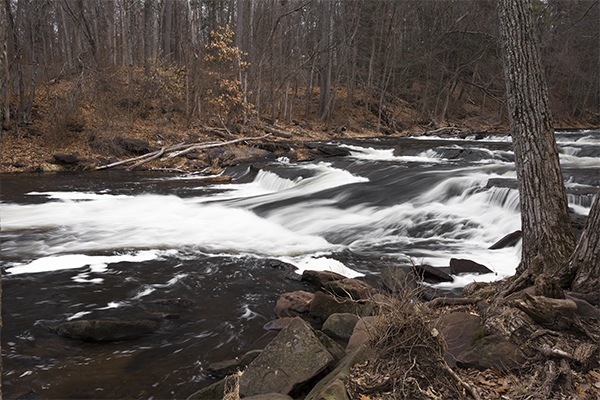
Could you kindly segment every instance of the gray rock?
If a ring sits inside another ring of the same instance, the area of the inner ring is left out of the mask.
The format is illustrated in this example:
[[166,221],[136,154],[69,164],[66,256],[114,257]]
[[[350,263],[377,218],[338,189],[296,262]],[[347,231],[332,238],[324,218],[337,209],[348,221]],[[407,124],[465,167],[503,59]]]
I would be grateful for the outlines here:
[[493,250],[497,249],[500,249],[508,247],[512,247],[516,245],[522,237],[522,233],[521,229],[511,233],[505,236],[497,242],[488,248]]
[[296,292],[283,293],[278,300],[274,310],[276,315],[282,318],[287,317],[294,317],[308,313],[311,302],[314,296],[313,294],[305,291],[294,291]]
[[422,264],[424,265],[413,265],[412,269],[415,276],[419,277],[426,281],[435,283],[442,282],[452,282],[453,278],[441,269],[433,266]]
[[366,347],[370,347],[370,340],[372,337],[374,331],[374,327],[373,325],[375,321],[374,317],[362,317],[357,323],[355,327],[352,335],[346,348],[347,353],[348,352],[364,344]]
[[152,332],[158,329],[159,325],[157,322],[149,320],[129,321],[89,320],[78,320],[60,324],[56,329],[56,334],[73,339],[89,341],[111,341],[135,339]]
[[187,398],[187,400],[211,400],[222,399],[224,395],[226,384],[234,384],[236,377],[232,376],[229,376],[200,390],[194,393]]
[[372,353],[366,346],[362,345],[347,354],[338,364],[335,369],[320,381],[317,384],[306,397],[305,400],[329,399],[336,400],[344,400],[349,398],[345,389],[344,382],[354,365],[361,363],[367,360],[371,357]]
[[483,265],[467,259],[458,259],[452,258],[450,261],[450,273],[456,275],[467,273],[485,274],[490,273],[494,273],[490,269]]
[[278,334],[278,335],[248,367],[240,379],[240,395],[248,397],[262,394],[275,393],[288,394],[298,385],[314,377],[324,370],[334,361],[334,357],[329,353],[321,343],[310,326],[300,318],[297,318]]
[[358,315],[347,313],[337,313],[329,316],[323,325],[321,330],[328,335],[336,337],[343,339],[349,339],[352,335],[355,326],[359,319]]
[[302,275],[302,280],[306,281],[312,284],[315,290],[322,290],[333,293],[341,297],[348,297],[355,300],[368,299],[372,297],[376,292],[374,288],[362,281],[355,279],[347,278],[337,273],[326,271],[315,271],[305,270]]
[[475,368],[483,371],[489,368],[494,368],[506,371],[518,369],[526,362],[526,358],[519,347],[505,339],[502,335],[498,335],[487,336],[477,341],[473,347],[465,351],[458,356],[456,360],[456,365],[462,368]]
[[309,308],[309,315],[320,320],[320,321],[325,322],[332,314],[339,313],[351,313],[359,315],[361,312],[361,306],[353,300],[347,299],[344,300],[340,299],[336,299],[318,290],[315,294]]
[[333,356],[334,360],[333,364],[335,364],[345,357],[346,353],[345,348],[335,341],[322,331],[315,330],[314,332],[317,337],[325,349]]
[[463,312],[451,312],[453,313],[442,314],[436,323],[436,327],[446,342],[447,348],[447,352],[444,358],[450,367],[456,367],[456,358],[464,351],[470,348],[473,344],[475,335],[483,331],[480,325],[481,321],[479,316],[474,315]]

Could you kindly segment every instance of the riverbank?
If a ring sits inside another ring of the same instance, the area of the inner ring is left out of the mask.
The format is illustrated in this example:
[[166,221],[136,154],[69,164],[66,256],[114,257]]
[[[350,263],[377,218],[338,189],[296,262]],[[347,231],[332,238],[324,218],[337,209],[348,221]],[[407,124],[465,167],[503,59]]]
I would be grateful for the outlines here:
[[[505,299],[497,299],[496,287],[505,283],[473,283],[464,288],[462,297],[451,298],[420,285],[407,271],[400,268],[390,268],[381,274],[380,291],[362,281],[327,272],[305,271],[299,279],[311,283],[315,292],[299,291],[281,294],[274,308],[280,318],[264,325],[267,332],[258,342],[260,349],[253,349],[234,359],[213,364],[207,369],[214,375],[223,379],[191,395],[188,400],[217,399],[237,400],[241,398],[278,400],[313,399],[443,399],[448,398],[501,399],[598,398],[600,394],[600,375],[597,340],[600,331],[597,326],[600,310],[575,293],[568,293],[565,300],[549,299],[538,293],[539,288],[528,288]],[[575,315],[562,314],[563,318],[578,322],[574,325],[549,326],[549,321],[535,315],[536,304],[544,302],[575,304]],[[287,265],[288,274],[293,274],[293,266]]]

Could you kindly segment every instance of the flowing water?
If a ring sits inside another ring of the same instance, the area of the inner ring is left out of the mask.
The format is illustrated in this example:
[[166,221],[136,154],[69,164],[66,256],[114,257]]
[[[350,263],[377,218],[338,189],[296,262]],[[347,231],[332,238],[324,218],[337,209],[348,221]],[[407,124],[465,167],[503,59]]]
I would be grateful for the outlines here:
[[[410,266],[413,262],[447,267],[450,258],[469,258],[490,267],[492,274],[456,276],[454,283],[436,285],[440,289],[457,290],[472,280],[494,280],[513,274],[520,257],[520,246],[492,251],[486,249],[505,235],[521,228],[510,137],[498,134],[460,139],[449,137],[355,139],[326,144],[347,149],[352,155],[295,164],[283,158],[259,171],[244,165],[224,171],[234,178],[231,184],[210,185],[196,175],[175,175],[152,172],[103,172],[2,175],[2,259],[3,309],[2,354],[4,358],[3,382],[5,399],[29,387],[42,398],[60,399],[91,398],[183,398],[214,381],[205,371],[209,363],[235,357],[263,335],[263,324],[274,318],[273,307],[280,293],[307,288],[303,282],[290,281],[269,263],[274,259],[294,264],[300,269],[332,270],[351,277],[361,276],[376,285],[378,274],[388,265]],[[600,179],[600,130],[557,133],[572,212],[587,215]],[[179,313],[179,319],[163,319],[159,330],[138,340],[105,343],[83,342],[60,338],[44,327],[69,320],[110,318],[129,319],[148,318],[154,312]],[[192,307],[154,304],[152,299],[181,298],[193,301]]]

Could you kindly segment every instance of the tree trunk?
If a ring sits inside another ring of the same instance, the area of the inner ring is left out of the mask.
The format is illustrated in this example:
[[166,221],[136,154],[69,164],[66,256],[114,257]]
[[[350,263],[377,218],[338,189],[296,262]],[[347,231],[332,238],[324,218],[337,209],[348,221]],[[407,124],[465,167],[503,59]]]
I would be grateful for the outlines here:
[[[3,74],[6,87],[5,92],[5,98],[0,100],[0,134],[3,128],[9,129],[8,128],[10,121],[10,73],[8,60],[7,37],[7,27],[5,23],[5,12],[4,5],[0,5],[0,67],[4,72]],[[0,81],[0,87],[2,87],[2,81]]]
[[593,293],[598,291],[600,287],[600,279],[599,281],[600,269],[600,189],[599,189],[589,214],[584,230],[575,250],[567,264],[570,275],[573,279],[571,285],[571,289],[576,292],[585,293]]
[[165,0],[165,16],[164,39],[164,57],[166,61],[167,65],[171,63],[171,42],[172,18],[173,0]]
[[330,32],[331,28],[330,11],[330,1],[325,0],[322,4],[323,9],[321,30],[320,63],[320,90],[319,115],[321,120],[325,119],[329,113],[330,94],[331,76],[331,65],[330,42]]
[[549,275],[564,277],[568,272],[564,265],[575,248],[576,241],[568,213],[568,205],[551,118],[548,102],[547,88],[534,33],[530,0],[499,0],[499,9],[510,127],[513,143],[520,198],[523,242],[521,263],[517,269],[517,275],[524,277],[531,277],[544,272]]
[[145,0],[144,5],[144,68],[146,77],[150,77],[150,63],[152,56],[152,33],[153,13],[154,15],[153,6],[153,0]]

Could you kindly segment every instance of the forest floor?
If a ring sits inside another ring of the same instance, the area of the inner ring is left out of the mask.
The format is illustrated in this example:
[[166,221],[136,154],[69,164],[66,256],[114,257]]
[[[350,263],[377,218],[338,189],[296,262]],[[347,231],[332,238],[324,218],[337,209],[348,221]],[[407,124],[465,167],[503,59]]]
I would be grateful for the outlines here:
[[[182,85],[168,82],[159,89],[148,89],[139,78],[133,91],[128,91],[123,79],[102,90],[95,89],[93,82],[79,87],[73,79],[65,78],[49,82],[37,89],[29,122],[16,125],[13,120],[0,135],[1,152],[0,173],[51,171],[58,170],[49,166],[58,164],[54,154],[76,154],[79,159],[88,159],[87,169],[139,155],[144,152],[132,152],[126,144],[146,142],[148,149],[156,150],[181,143],[222,142],[241,137],[254,137],[273,132],[267,141],[326,141],[338,138],[367,137],[387,135],[400,136],[422,135],[446,128],[444,133],[508,132],[507,119],[495,113],[488,115],[474,105],[466,102],[453,106],[461,111],[439,123],[424,117],[409,102],[397,98],[380,110],[377,102],[366,100],[364,94],[349,95],[343,88],[338,90],[332,114],[325,122],[317,116],[318,92],[307,111],[304,104],[297,104],[295,115],[280,119],[275,115],[253,116],[245,125],[230,123],[227,129],[219,115],[205,115],[188,118]],[[555,119],[555,128],[585,128],[590,126],[589,121],[577,121],[558,115]],[[174,162],[168,165],[147,164],[155,168],[165,167],[187,169],[184,164]],[[16,98],[13,110],[17,108]]]

